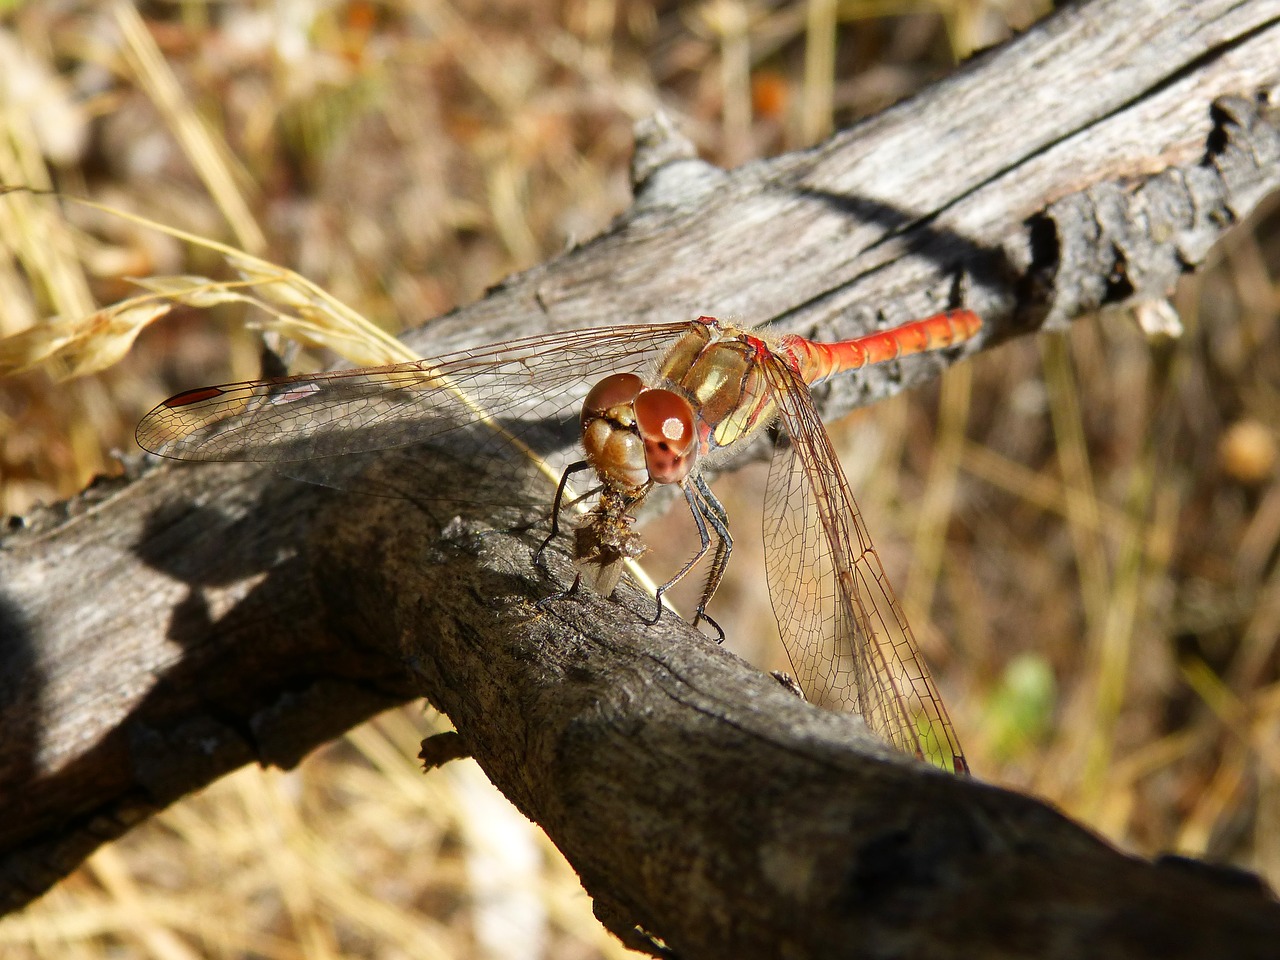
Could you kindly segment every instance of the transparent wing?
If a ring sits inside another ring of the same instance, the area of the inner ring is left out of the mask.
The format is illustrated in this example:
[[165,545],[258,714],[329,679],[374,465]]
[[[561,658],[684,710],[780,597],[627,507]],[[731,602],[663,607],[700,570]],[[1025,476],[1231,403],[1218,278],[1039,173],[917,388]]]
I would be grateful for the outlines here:
[[873,546],[806,384],[778,356],[761,356],[790,443],[780,445],[771,465],[765,504],[765,540],[768,581],[784,644],[803,691],[818,704],[858,712],[873,730],[904,751],[956,772],[968,772],[956,733]]
[[140,423],[136,435],[140,447],[174,459],[209,461],[297,461],[416,445],[456,431],[469,433],[476,448],[538,455],[572,437],[578,418],[576,408],[593,382],[613,372],[643,372],[691,323],[604,327],[505,341],[416,362],[228,384],[185,391],[157,406]]

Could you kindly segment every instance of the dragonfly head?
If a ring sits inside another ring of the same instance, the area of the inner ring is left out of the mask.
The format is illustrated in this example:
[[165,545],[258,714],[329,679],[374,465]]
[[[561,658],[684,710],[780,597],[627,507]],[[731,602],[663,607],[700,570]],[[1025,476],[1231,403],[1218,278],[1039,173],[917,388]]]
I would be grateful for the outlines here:
[[588,460],[604,480],[639,486],[650,481],[661,483],[679,483],[687,477],[696,462],[698,443],[695,418],[691,405],[684,397],[667,389],[646,389],[642,379],[634,374],[616,374],[605,378],[595,385],[584,402],[581,418],[583,444]]

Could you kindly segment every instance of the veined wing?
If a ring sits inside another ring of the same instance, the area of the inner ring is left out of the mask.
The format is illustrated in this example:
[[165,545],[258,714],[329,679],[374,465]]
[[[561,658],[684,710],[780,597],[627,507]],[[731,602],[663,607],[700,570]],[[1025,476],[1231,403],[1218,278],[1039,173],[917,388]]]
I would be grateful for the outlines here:
[[877,732],[899,748],[959,773],[968,771],[956,733],[873,546],[806,384],[777,355],[761,355],[790,444],[776,451],[769,474],[765,508],[765,541],[768,582],[785,647],[804,693],[821,705],[855,710]]
[[474,428],[479,446],[514,447],[529,454],[528,439],[579,403],[593,382],[611,373],[645,371],[692,323],[600,327],[510,340],[423,360],[392,365],[233,383],[185,391],[157,406],[141,421],[136,436],[140,446],[156,454],[181,460],[282,462],[305,460],[415,445],[463,428]]

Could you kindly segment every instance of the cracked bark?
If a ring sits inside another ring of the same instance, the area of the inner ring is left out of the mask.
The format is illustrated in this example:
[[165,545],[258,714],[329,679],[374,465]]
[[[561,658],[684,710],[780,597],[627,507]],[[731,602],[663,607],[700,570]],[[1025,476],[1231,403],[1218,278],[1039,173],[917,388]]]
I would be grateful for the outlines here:
[[[563,598],[528,562],[537,532],[511,533],[520,513],[444,504],[443,497],[512,502],[509,476],[483,476],[442,450],[429,460],[351,463],[350,471],[418,490],[414,501],[361,497],[302,486],[248,466],[142,468],[29,518],[0,540],[0,811],[3,889],[11,907],[41,893],[99,845],[155,810],[248,761],[291,766],[309,749],[386,706],[423,694],[445,711],[492,780],[566,852],[610,928],[628,940],[690,956],[1270,956],[1280,929],[1280,907],[1249,878],[1181,861],[1145,862],[1123,856],[1036,801],[926,770],[871,739],[857,720],[813,709],[670,617],[648,628],[646,600],[625,586],[617,599]],[[503,285],[483,301],[435,321],[407,338],[425,355],[516,335],[609,322],[650,322],[707,312],[824,337],[844,336],[962,302],[986,319],[980,349],[1105,306],[1158,302],[1225,230],[1280,185],[1280,128],[1266,98],[1280,78],[1280,2],[1147,4],[1100,0],[1067,7],[1008,45],[980,56],[944,82],[811,150],[723,173],[706,165],[660,120],[639,131],[636,202],[605,235]],[[943,361],[929,356],[835,385],[821,400],[831,416],[934,374]],[[562,583],[567,561],[551,556]]]

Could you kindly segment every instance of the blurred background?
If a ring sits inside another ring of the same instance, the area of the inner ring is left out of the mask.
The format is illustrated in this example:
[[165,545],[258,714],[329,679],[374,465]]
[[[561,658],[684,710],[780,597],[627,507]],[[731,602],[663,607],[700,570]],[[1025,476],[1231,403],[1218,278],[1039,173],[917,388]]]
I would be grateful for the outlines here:
[[[0,4],[0,181],[56,187],[227,242],[299,271],[391,331],[418,324],[599,232],[627,205],[632,123],[664,108],[709,161],[726,167],[811,144],[947,74],[958,60],[1024,29],[1049,10],[1048,0],[710,0],[694,3],[594,0],[218,3],[171,1],[138,6],[67,2]],[[1172,851],[1242,866],[1280,884],[1280,489],[1276,468],[1280,397],[1280,209],[1275,199],[1221,243],[1207,269],[1185,280],[1173,300],[1186,331],[1179,339],[1148,340],[1124,312],[1081,321],[1068,333],[1013,342],[952,369],[941,383],[831,424],[850,480],[979,777],[1045,798],[1135,854]],[[378,717],[289,771],[240,770],[102,850],[32,908],[0,921],[0,954],[19,958],[614,957],[628,954],[592,918],[590,901],[551,843],[500,798],[469,760],[423,775],[415,758],[420,738],[448,725],[420,703]],[[134,452],[133,427],[145,410],[178,389],[258,375],[258,345],[235,310],[177,308],[107,371],[61,383],[49,369],[0,380],[0,508],[7,514],[69,496]],[[0,201],[0,336],[58,315],[78,317],[132,292],[126,276],[226,271],[208,253],[108,216],[13,196]],[[765,668],[785,667],[781,652],[747,628],[771,620],[757,541],[763,469],[752,467],[719,480],[740,544],[714,611],[743,653]],[[674,513],[649,528],[648,539],[671,546],[649,567],[659,576],[695,545],[687,518]]]

